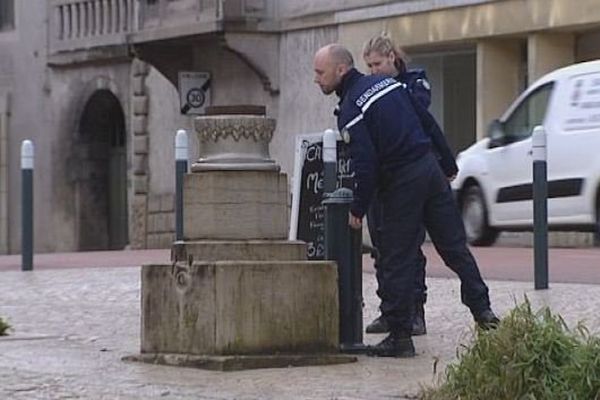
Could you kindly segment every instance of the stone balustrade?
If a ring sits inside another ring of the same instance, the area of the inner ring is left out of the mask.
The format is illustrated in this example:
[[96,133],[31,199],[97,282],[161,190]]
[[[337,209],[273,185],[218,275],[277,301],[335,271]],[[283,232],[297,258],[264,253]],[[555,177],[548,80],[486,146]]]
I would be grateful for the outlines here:
[[139,0],[51,0],[50,5],[50,24],[51,52],[71,50],[86,49],[92,47],[126,43],[126,34],[137,30],[138,8]]
[[166,39],[212,32],[223,29],[220,23],[229,22],[259,21],[271,17],[276,3],[265,0],[176,0],[156,0],[151,2],[144,0],[49,0],[48,17],[49,22],[50,54],[80,50],[88,50],[101,47]]

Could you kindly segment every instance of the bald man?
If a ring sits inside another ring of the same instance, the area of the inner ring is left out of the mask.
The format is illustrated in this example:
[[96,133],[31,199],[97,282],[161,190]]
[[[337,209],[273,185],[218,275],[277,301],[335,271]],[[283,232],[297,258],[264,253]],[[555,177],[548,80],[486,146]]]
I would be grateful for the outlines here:
[[354,68],[352,54],[340,44],[330,44],[318,50],[314,58],[315,81],[326,95],[336,92],[340,99],[337,117],[338,127],[349,148],[355,177],[354,197],[350,208],[349,223],[354,229],[359,229],[373,197],[377,193],[382,213],[379,263],[383,277],[381,312],[390,326],[390,334],[381,342],[370,349],[370,355],[393,357],[414,357],[415,351],[411,336],[414,279],[417,253],[422,243],[421,226],[425,226],[437,250],[447,266],[457,273],[461,281],[461,296],[480,327],[487,329],[495,327],[499,321],[491,309],[487,286],[483,282],[476,263],[467,247],[464,227],[447,180],[431,150],[431,140],[423,129],[404,85],[391,78],[377,75],[365,76]]

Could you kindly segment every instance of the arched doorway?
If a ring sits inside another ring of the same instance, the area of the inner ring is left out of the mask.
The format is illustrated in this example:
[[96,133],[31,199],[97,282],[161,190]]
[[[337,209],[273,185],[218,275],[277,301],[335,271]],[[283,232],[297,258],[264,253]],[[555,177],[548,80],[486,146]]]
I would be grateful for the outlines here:
[[85,106],[80,120],[77,150],[78,168],[82,169],[77,172],[77,205],[79,250],[95,250],[122,249],[128,244],[127,176],[126,137],[124,113],[118,99],[108,90],[98,90],[90,97]]

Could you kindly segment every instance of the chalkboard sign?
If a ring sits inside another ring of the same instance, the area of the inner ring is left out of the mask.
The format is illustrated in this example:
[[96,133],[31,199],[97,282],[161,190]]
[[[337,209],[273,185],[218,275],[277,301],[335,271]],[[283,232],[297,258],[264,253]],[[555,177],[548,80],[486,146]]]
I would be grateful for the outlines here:
[[[291,220],[289,238],[291,240],[304,240],[307,244],[307,253],[308,259],[315,260],[323,259],[325,254],[324,239],[324,208],[321,204],[323,197],[323,150],[322,133],[299,135],[296,140]],[[337,148],[337,172],[338,176],[337,187],[353,188],[353,173],[350,167],[350,160],[347,147],[338,135]]]

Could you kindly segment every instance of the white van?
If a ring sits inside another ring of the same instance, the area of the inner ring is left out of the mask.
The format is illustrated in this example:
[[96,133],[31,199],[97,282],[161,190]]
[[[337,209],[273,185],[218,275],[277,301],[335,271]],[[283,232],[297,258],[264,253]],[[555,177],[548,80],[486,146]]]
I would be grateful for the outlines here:
[[550,230],[592,231],[599,232],[600,225],[600,59],[559,69],[544,76],[528,88],[508,109],[501,118],[490,125],[488,137],[479,141],[458,155],[459,173],[452,185],[461,209],[469,243],[476,245],[492,245],[501,230],[531,230],[533,226],[532,177],[532,130],[538,125],[544,125],[547,139],[548,185],[548,225]]

